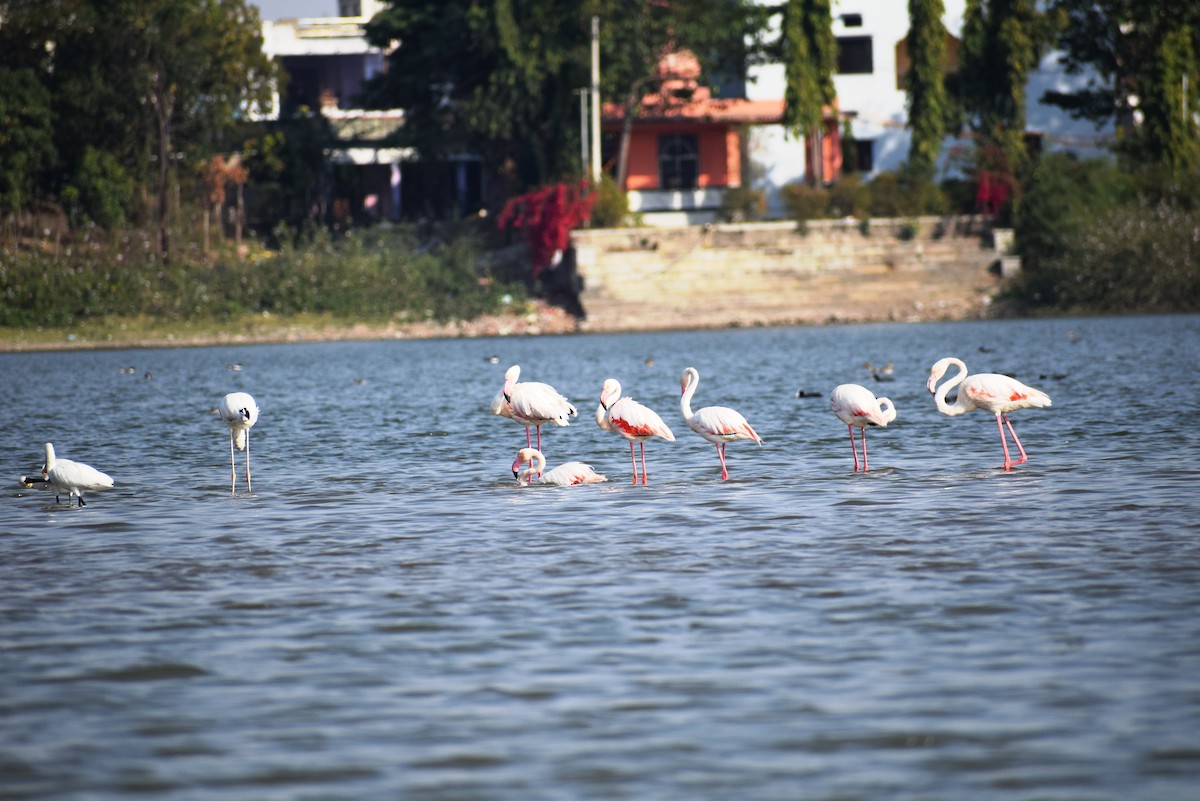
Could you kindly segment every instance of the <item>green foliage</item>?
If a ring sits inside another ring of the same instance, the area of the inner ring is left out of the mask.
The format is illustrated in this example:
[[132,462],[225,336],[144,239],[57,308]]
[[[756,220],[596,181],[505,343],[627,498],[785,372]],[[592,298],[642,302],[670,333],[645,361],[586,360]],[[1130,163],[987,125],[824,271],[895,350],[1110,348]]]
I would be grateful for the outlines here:
[[595,228],[616,228],[625,225],[629,216],[629,207],[628,196],[617,185],[614,179],[609,174],[603,174],[596,191],[596,196],[588,226]]
[[1061,254],[1041,261],[1038,270],[1021,288],[1026,299],[1058,308],[1092,312],[1164,312],[1200,310],[1200,245],[1194,233],[1200,229],[1200,211],[1140,196],[1132,202],[1104,210],[1082,221],[1063,237]]
[[113,156],[90,147],[85,150],[83,159],[74,183],[72,197],[76,198],[82,214],[103,228],[112,229],[124,223],[127,211],[133,199],[133,182]]
[[925,214],[939,214],[945,212],[945,201],[938,186],[926,176],[909,171],[892,173],[878,173],[869,184],[870,197],[869,210],[872,217],[907,217]]
[[761,220],[766,210],[767,202],[765,193],[750,187],[734,187],[726,190],[717,213],[718,219],[725,222],[745,222]]
[[913,130],[908,161],[911,169],[929,176],[933,174],[944,136],[944,120],[946,113],[946,91],[943,79],[947,30],[941,20],[944,10],[942,0],[909,0],[910,28],[907,41],[911,67],[905,78],[908,110],[908,127]]
[[240,314],[326,313],[346,319],[436,319],[469,318],[504,308],[502,296],[524,297],[521,285],[504,283],[481,266],[478,245],[470,235],[454,235],[432,247],[419,245],[409,228],[375,228],[335,241],[322,231],[299,243],[286,236],[281,251],[252,262],[226,258],[214,264],[178,259],[166,264],[156,256],[153,238],[138,232],[113,238],[92,234],[54,256],[26,251],[8,251],[0,261],[0,325],[11,327],[70,326],[84,320],[110,316],[144,316],[172,320],[218,319]]
[[817,131],[822,125],[824,106],[832,104],[837,97],[832,78],[837,62],[837,43],[832,31],[832,15],[829,0],[787,0],[783,19],[783,54],[786,81],[784,123],[794,134],[807,135]]
[[1025,89],[1029,74],[1036,65],[1039,50],[1047,43],[1050,29],[1043,14],[1038,11],[1036,0],[968,0],[965,10],[960,55],[961,66],[957,82],[960,102],[978,136],[1003,150],[1010,165],[1021,165],[1025,159]]
[[[1196,167],[1199,131],[1188,119],[1200,111],[1197,85],[1200,81],[1196,55],[1200,48],[1200,3],[1171,0],[1053,0],[1052,10],[1061,27],[1058,42],[1067,71],[1090,75],[1082,88],[1069,92],[1047,91],[1041,100],[1059,106],[1075,117],[1094,121],[1097,126],[1114,121],[1121,134],[1117,148],[1136,164],[1166,163],[1177,174]],[[1182,95],[1182,79],[1186,73],[1190,85],[1186,104]],[[1142,125],[1135,121],[1140,114]]]
[[53,141],[53,129],[49,94],[31,69],[12,70],[0,67],[0,210],[15,211],[29,204],[37,194],[37,178],[53,162],[56,153]]
[[829,191],[823,187],[815,186],[809,186],[803,183],[792,183],[781,187],[779,191],[780,198],[788,212],[789,216],[801,223],[829,216]]
[[828,189],[828,215],[833,218],[852,217],[863,218],[867,216],[870,204],[871,194],[870,187],[862,182],[856,174],[844,177],[831,185]]

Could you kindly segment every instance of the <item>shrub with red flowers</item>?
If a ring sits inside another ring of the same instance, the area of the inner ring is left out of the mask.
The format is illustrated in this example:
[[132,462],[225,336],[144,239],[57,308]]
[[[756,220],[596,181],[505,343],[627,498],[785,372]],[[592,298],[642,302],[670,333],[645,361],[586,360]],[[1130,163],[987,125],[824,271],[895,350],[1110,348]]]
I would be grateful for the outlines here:
[[574,184],[561,183],[548,185],[508,200],[497,221],[498,228],[512,227],[523,230],[530,249],[532,264],[532,275],[536,279],[545,268],[551,265],[557,252],[566,251],[571,230],[578,227],[588,219],[597,195],[585,180]]

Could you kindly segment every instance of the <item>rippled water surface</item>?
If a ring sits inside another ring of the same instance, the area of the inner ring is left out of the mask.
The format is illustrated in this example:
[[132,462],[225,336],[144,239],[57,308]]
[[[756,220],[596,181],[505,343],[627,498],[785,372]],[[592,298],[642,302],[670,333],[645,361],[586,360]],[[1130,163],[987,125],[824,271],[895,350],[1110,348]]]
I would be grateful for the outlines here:
[[[415,342],[384,342],[0,355],[0,454],[8,484],[0,510],[0,797],[18,799],[839,799],[1195,799],[1200,797],[1200,435],[1200,316],[1176,316]],[[575,400],[579,421],[542,433],[550,465],[582,458],[613,479],[595,486],[517,488],[509,468],[525,432],[487,409],[511,363]],[[958,354],[975,371],[1009,372],[1052,395],[1054,406],[1013,415],[1031,460],[1006,475],[993,416],[940,416],[924,386],[931,363]],[[610,376],[668,420],[679,440],[649,444],[650,485],[630,486],[627,445],[592,422],[602,380]],[[679,374],[691,364],[702,374],[695,404],[739,408],[766,441],[728,446],[730,481],[721,482],[715,450],[679,420]],[[822,397],[840,382],[861,382],[896,402],[898,420],[869,434],[871,473],[853,474],[847,435]],[[44,441],[111,474],[119,486],[77,509],[15,482],[39,468]],[[255,492],[230,497],[227,431],[211,411],[223,393],[250,391],[263,411],[250,439]],[[876,384],[861,364],[894,362],[895,381]]]

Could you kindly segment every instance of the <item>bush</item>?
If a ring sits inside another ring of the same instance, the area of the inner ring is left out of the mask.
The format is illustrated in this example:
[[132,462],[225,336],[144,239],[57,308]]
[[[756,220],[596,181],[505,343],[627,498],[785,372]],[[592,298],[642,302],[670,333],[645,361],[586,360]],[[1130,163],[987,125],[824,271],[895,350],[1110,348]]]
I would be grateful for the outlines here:
[[735,187],[726,190],[717,214],[718,219],[725,222],[735,222],[754,221],[762,218],[766,210],[767,202],[765,193],[749,187]]
[[904,172],[884,172],[877,175],[869,184],[870,196],[869,213],[875,217],[910,217],[925,214],[940,214],[945,212],[946,203],[939,187],[926,177]]
[[841,178],[830,186],[829,193],[828,214],[834,218],[851,217],[862,218],[867,216],[870,203],[870,191],[855,174]]
[[627,194],[622,192],[610,175],[604,174],[597,189],[596,198],[591,210],[591,215],[589,219],[589,226],[595,228],[613,228],[625,225],[629,214],[629,206]]
[[337,242],[322,230],[298,244],[287,237],[280,251],[254,262],[227,258],[214,263],[177,258],[166,264],[157,257],[153,233],[133,231],[106,238],[93,230],[56,255],[14,250],[0,259],[0,326],[69,326],[86,319],[113,316],[141,316],[177,320],[224,319],[237,314],[271,314],[324,313],[343,318],[470,318],[504,308],[502,296],[525,297],[521,285],[500,281],[481,266],[480,249],[468,233],[451,236],[433,246],[419,247],[410,227],[359,230]]
[[788,212],[789,216],[799,222],[803,222],[828,216],[829,202],[829,191],[822,187],[812,187],[802,183],[793,183],[783,186],[779,191],[781,200]]
[[1037,163],[1016,215],[1016,246],[1022,257],[1022,277],[1008,293],[1011,298],[1026,305],[1085,311],[1176,311],[1200,309],[1200,243],[1196,242],[1195,231],[1200,230],[1200,210],[1196,202],[1196,179],[1177,179],[1164,172],[1152,170],[1130,175],[1108,160],[1077,161],[1063,154],[1047,154]]

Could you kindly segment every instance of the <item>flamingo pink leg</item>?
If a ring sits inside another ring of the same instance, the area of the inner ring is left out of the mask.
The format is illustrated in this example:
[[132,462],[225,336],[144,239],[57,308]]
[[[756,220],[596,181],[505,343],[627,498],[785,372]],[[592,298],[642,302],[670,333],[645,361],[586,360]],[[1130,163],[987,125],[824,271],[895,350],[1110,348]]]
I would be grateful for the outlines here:
[[867,472],[869,469],[867,457],[867,442],[865,433],[867,428],[863,427],[861,431],[862,448],[863,458],[863,473]]
[[632,440],[628,443],[630,444],[631,458],[631,462],[633,473],[632,483],[636,485],[638,481],[637,463],[635,454],[633,441]]
[[857,448],[853,432],[855,428],[851,425],[847,425],[852,447],[852,452],[854,460],[854,472],[858,472],[859,468],[858,455]]
[[532,442],[532,438],[529,426],[526,426],[527,440],[527,447],[533,447]]
[[1011,424],[1011,422],[1006,415],[1002,417],[1017,446],[1020,453],[1020,459],[1013,463],[1014,465],[1023,463],[1027,460],[1027,456]]
[[639,443],[641,455],[642,467],[642,484],[647,484],[647,475],[644,448],[644,442]]
[[717,448],[718,454],[720,461],[722,473],[722,480],[728,480],[728,474],[725,461],[725,456],[724,451],[725,447],[725,443],[721,443],[716,446]]
[[1004,427],[1002,421],[1002,415],[996,412],[996,418],[1004,455],[1004,469],[1007,471],[1011,470],[1012,464],[1010,457],[1004,432]]

